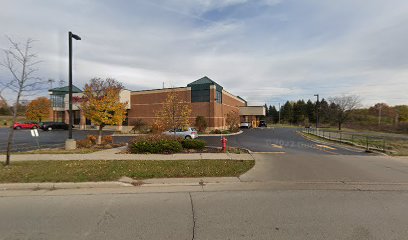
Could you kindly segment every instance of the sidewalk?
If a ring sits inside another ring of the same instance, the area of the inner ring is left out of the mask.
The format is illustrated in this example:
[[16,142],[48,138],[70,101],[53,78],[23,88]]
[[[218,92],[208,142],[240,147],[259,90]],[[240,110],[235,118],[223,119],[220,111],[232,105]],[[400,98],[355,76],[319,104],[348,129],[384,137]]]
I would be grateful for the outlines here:
[[[200,160],[204,159],[209,160],[254,160],[251,154],[244,154],[222,153],[197,153],[175,154],[117,154],[113,151],[110,152],[106,151],[97,152],[88,154],[16,154],[11,156],[11,162],[16,161],[27,161],[50,160],[62,161],[67,160],[165,160]],[[5,161],[6,155],[0,155],[0,161]]]

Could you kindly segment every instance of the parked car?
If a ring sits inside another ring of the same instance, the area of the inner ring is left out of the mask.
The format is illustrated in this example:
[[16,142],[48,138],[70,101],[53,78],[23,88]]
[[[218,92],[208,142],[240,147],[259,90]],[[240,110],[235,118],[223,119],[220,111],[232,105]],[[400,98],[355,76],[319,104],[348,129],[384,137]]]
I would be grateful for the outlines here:
[[18,130],[19,129],[34,129],[39,128],[39,125],[35,122],[16,122],[13,126],[13,128]]
[[185,129],[181,129],[179,128],[174,130],[170,130],[165,132],[163,132],[163,134],[170,135],[174,135],[178,137],[181,137],[187,139],[194,139],[198,137],[198,131],[194,128],[188,127],[190,128]]
[[267,127],[266,121],[264,120],[260,120],[258,127]]
[[63,122],[43,122],[40,124],[40,128],[45,131],[49,131],[53,130],[58,129],[68,130],[69,126],[69,125]]
[[244,122],[240,123],[240,128],[248,128],[248,129],[252,127],[252,124],[249,122]]

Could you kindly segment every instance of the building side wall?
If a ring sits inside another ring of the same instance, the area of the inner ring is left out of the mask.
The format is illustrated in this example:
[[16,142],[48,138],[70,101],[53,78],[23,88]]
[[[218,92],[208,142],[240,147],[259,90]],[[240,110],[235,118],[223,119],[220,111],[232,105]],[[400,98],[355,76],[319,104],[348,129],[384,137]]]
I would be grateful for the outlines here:
[[[156,91],[133,92],[130,96],[131,107],[128,114],[129,125],[133,125],[134,121],[140,119],[149,125],[153,124],[156,117],[156,113],[162,108],[163,104],[166,100],[170,90],[154,90]],[[186,102],[191,103],[191,92],[190,88],[181,88],[174,91],[181,100]]]

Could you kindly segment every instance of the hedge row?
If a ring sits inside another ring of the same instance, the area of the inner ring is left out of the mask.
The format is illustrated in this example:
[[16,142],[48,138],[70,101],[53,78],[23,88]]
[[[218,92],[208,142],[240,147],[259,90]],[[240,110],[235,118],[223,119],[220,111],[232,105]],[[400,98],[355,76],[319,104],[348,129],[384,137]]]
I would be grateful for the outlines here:
[[140,136],[133,139],[129,144],[129,151],[132,153],[178,153],[183,151],[183,149],[191,149],[202,150],[205,146],[205,142],[201,140],[191,139],[184,139],[177,137],[160,134],[150,135]]

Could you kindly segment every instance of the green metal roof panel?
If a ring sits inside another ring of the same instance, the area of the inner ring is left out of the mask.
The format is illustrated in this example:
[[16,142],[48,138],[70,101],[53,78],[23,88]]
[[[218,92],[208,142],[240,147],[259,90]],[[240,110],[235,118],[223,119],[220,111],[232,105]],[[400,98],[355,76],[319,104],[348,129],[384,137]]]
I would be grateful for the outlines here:
[[[69,91],[69,86],[63,86],[65,87],[60,87],[51,89],[48,91],[53,92],[63,92],[68,93]],[[73,93],[80,93],[83,91],[77,87],[73,85],[72,88]]]
[[215,85],[217,90],[218,91],[222,91],[223,87],[212,80],[206,76],[203,77],[187,85],[187,87],[191,87],[193,91],[194,90],[200,90],[209,89],[211,85]]

